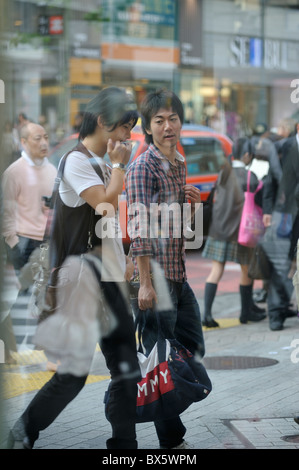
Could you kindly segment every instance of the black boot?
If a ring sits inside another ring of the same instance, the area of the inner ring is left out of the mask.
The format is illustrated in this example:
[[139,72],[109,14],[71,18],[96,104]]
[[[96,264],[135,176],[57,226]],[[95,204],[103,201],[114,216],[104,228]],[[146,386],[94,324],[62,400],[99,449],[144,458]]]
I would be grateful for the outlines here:
[[257,313],[252,309],[252,285],[246,286],[240,285],[241,307],[240,323],[245,324],[249,321],[257,322],[258,321],[264,320],[267,316],[265,314]]
[[211,283],[207,282],[205,285],[204,298],[204,308],[205,310],[204,315],[204,319],[201,325],[211,328],[215,327],[219,327],[219,325],[212,317],[211,310],[212,306],[216,293],[218,285],[219,284]]

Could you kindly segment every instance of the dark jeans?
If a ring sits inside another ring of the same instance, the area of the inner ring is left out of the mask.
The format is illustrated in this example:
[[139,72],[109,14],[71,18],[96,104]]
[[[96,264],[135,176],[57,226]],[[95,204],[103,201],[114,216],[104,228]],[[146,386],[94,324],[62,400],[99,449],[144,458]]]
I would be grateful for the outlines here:
[[285,319],[285,313],[289,306],[293,290],[292,279],[287,278],[291,265],[291,261],[289,257],[290,243],[291,243],[289,238],[279,238],[276,233],[277,227],[276,215],[273,214],[273,221],[271,227],[268,228],[262,242],[262,246],[271,264],[271,276],[268,282],[268,287],[267,304],[270,328],[276,325],[282,325]]
[[[112,381],[109,411],[109,418],[112,428],[112,437],[107,442],[107,448],[114,449],[132,449],[137,448],[136,434],[135,430],[137,383],[140,379],[140,371],[137,359],[134,325],[132,315],[126,310],[126,302],[122,296],[116,283],[103,283],[106,300],[113,305],[113,311],[117,318],[117,326],[110,335],[102,339],[101,348],[106,360],[107,366],[110,371]],[[44,385],[31,402],[20,419],[25,427],[25,431],[32,444],[38,437],[40,431],[48,427],[65,407],[76,397],[83,387],[87,377],[77,377],[73,375],[55,373],[53,377]],[[20,423],[16,422],[15,429],[20,428]]]
[[16,270],[20,270],[28,261],[30,256],[35,249],[41,245],[42,241],[19,236],[19,241],[17,245],[12,249],[6,244],[7,261],[13,265]]
[[[204,341],[200,316],[199,305],[191,288],[187,282],[179,283],[168,281],[172,301],[174,306],[173,310],[161,312],[162,320],[165,332],[169,332],[172,337],[174,337],[193,354],[198,353],[202,358],[205,353]],[[168,420],[161,420],[154,422],[161,447],[171,448],[176,446],[181,443],[185,434],[186,430],[179,416]],[[133,310],[135,315],[141,318],[142,328],[142,340],[148,354],[157,340],[157,327],[156,316],[152,310],[140,311],[138,307],[138,299],[131,296]]]

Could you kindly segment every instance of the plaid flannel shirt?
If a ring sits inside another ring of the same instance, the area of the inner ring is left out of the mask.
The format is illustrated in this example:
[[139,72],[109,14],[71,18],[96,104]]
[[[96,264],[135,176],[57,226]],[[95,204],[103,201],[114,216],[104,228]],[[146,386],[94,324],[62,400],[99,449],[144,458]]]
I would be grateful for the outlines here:
[[[164,272],[167,279],[178,282],[186,281],[185,264],[185,253],[183,231],[183,223],[182,206],[186,201],[183,187],[186,183],[186,170],[183,157],[177,152],[176,165],[171,164],[154,145],[150,145],[146,151],[129,167],[126,177],[126,189],[128,212],[128,233],[131,239],[131,252],[135,266],[135,275],[138,275],[136,257],[141,256],[151,256],[159,263]],[[172,207],[179,210],[172,211]],[[164,207],[166,212],[162,212]],[[171,209],[167,211],[167,206]]]

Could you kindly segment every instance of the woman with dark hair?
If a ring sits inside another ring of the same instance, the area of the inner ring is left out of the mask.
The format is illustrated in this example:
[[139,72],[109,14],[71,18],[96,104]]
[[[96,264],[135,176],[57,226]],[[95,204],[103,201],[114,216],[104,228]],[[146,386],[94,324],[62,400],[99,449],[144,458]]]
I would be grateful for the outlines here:
[[[234,143],[231,166],[226,160],[218,176],[214,200],[212,218],[208,238],[201,256],[212,260],[212,268],[205,285],[204,300],[204,316],[203,325],[207,327],[219,327],[218,323],[213,319],[211,311],[219,283],[222,277],[227,261],[234,262],[240,264],[241,270],[240,286],[241,306],[240,322],[244,324],[250,321],[261,321],[266,317],[252,302],[252,280],[248,275],[248,268],[252,249],[241,245],[237,242],[244,200],[244,193],[247,189],[247,171],[245,167],[252,152],[249,139],[241,138]],[[254,193],[259,183],[255,174],[251,171],[250,180],[250,191]]]

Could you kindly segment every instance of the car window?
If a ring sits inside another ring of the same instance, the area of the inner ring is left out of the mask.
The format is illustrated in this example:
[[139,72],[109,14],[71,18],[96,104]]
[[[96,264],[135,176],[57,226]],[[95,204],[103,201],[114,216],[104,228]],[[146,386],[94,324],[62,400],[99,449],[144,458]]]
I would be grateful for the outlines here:
[[222,164],[225,159],[225,155],[221,145],[220,141],[214,138],[198,137],[184,137],[180,140],[185,152],[187,167],[187,172],[190,176],[198,174],[205,175],[211,174],[219,172]]
[[[55,149],[52,152],[49,158],[50,162],[57,167],[62,156],[73,148],[76,144],[78,140],[77,138],[71,138],[62,143]],[[132,161],[141,143],[139,140],[132,140],[133,145],[132,146],[132,151],[130,159],[130,163]],[[104,157],[104,160],[110,164],[110,160],[108,154],[106,153]]]

